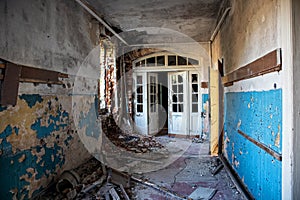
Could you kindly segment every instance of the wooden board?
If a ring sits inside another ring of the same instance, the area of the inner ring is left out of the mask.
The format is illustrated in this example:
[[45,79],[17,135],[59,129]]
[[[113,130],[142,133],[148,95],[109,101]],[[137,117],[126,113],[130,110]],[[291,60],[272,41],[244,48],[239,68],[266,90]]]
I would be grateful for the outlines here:
[[208,88],[208,82],[201,82],[201,88]]
[[58,78],[59,74],[60,73],[48,70],[41,69],[35,68],[30,67],[22,66],[21,75],[21,79],[30,80],[40,80],[43,82],[58,82],[59,80]]
[[282,161],[282,155],[276,152],[267,146],[255,140],[249,136],[245,133],[240,130],[238,130],[238,133],[244,137],[257,146],[262,149],[269,154],[275,158],[280,161]]
[[7,63],[5,70],[5,74],[2,85],[1,90],[1,95],[0,104],[3,106],[12,105],[16,105],[17,101],[18,90],[19,86],[19,80],[21,71],[21,67],[12,63]]
[[280,71],[282,68],[281,53],[281,49],[277,49],[273,51],[242,67],[230,73],[223,77],[222,78],[222,83],[223,83],[225,87],[233,85],[233,83],[242,80],[247,79],[258,76],[277,71]]

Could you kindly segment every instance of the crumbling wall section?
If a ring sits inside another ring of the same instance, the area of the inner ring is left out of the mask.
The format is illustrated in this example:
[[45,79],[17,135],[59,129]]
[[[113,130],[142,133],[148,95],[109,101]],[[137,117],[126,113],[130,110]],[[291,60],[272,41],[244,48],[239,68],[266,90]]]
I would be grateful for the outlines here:
[[20,83],[17,105],[5,107],[0,106],[0,161],[1,165],[0,176],[0,199],[25,199],[32,198],[44,189],[51,181],[55,181],[64,170],[73,168],[85,161],[91,156],[85,147],[86,143],[82,142],[82,138],[89,142],[98,140],[100,132],[94,132],[97,117],[97,75],[100,68],[99,57],[99,49],[93,50],[99,41],[99,24],[74,1],[40,1],[30,0],[25,2],[20,0],[5,0],[0,2],[0,58],[17,64],[61,72],[68,74],[70,78],[64,78],[62,85]]
[[[282,152],[282,109],[282,74],[279,72],[272,73],[236,82],[231,86],[224,88],[224,122],[223,153],[226,158],[255,199],[281,199],[282,165],[280,158],[276,158],[265,150],[262,146],[274,153],[280,156]],[[232,7],[212,45],[212,61],[214,70],[218,68],[218,60],[224,59],[224,71],[226,75],[280,47],[280,41],[279,2],[275,0],[268,0],[266,1],[232,1]],[[255,143],[251,142],[249,138],[253,139]]]
[[[43,189],[65,169],[71,169],[84,159],[89,157],[78,137],[77,131],[73,126],[70,106],[67,105],[71,97],[50,95],[42,96],[38,94],[23,94],[18,97],[17,105],[14,107],[1,107],[0,117],[1,117],[0,125],[1,151],[1,173],[1,199],[5,199],[8,197],[16,197],[17,199],[30,198]],[[75,153],[78,159],[73,159]]]
[[99,41],[99,24],[74,1],[61,1],[57,0],[51,1],[46,1],[40,0],[36,1],[32,0],[25,2],[21,0],[5,0],[0,2],[0,22],[1,26],[0,33],[0,57],[5,60],[11,61],[15,63],[20,64],[53,70],[70,74],[76,74],[79,66],[91,50]]

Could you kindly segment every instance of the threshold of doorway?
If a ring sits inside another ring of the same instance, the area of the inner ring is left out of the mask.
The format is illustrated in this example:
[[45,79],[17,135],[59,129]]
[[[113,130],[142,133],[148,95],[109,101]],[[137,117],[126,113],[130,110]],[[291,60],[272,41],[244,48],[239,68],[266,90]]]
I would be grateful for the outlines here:
[[174,134],[168,133],[168,136],[174,138],[184,138],[189,139],[200,138],[200,135],[193,135],[179,134]]

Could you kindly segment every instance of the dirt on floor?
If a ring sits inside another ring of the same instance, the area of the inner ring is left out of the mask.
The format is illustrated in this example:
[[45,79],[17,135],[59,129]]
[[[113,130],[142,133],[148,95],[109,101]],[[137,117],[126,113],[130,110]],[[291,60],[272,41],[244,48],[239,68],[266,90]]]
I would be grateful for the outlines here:
[[[170,199],[186,199],[241,200],[246,199],[237,189],[231,180],[227,172],[218,158],[209,156],[209,142],[206,140],[198,140],[171,138],[167,136],[155,137],[146,137],[134,136],[128,133],[120,132],[115,128],[117,134],[107,135],[109,142],[104,140],[105,145],[103,145],[104,151],[110,158],[117,168],[93,158],[80,166],[71,170],[64,172],[59,179],[47,188],[45,192],[36,198],[45,200],[56,199],[117,199],[155,200]],[[116,153],[111,144],[117,145],[122,148],[122,153]],[[111,122],[109,118],[105,126],[109,127],[109,133],[112,127],[117,126]],[[147,148],[148,145],[148,150],[137,152],[131,148]],[[138,145],[147,143],[146,147]],[[156,143],[152,147],[151,142]],[[136,142],[129,142],[132,140]]]
[[[158,187],[163,189],[165,191],[160,191],[151,187],[145,186],[144,184],[138,183],[134,189],[132,198],[138,200],[153,200],[176,199],[199,199],[226,200],[240,200],[247,199],[237,190],[228,173],[222,165],[221,161],[216,157],[208,156],[209,148],[209,141],[204,141],[202,142],[191,142],[191,144],[184,154],[174,162],[165,168],[152,172],[139,175],[141,179],[146,180],[151,183],[155,183]],[[165,141],[164,144],[169,138],[160,138]],[[176,139],[174,140],[185,140],[183,139]],[[171,194],[177,195],[175,197]]]

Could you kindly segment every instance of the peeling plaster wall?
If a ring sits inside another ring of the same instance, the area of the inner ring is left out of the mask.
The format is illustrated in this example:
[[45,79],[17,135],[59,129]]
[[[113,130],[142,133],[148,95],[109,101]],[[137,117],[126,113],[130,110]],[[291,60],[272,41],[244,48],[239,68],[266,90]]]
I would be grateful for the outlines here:
[[[72,123],[71,111],[69,106],[65,105],[59,102],[69,103],[71,97],[61,96],[30,94],[23,94],[18,97],[17,105],[14,107],[1,107],[0,118],[0,135],[1,155],[0,159],[1,167],[0,174],[1,178],[0,185],[0,195],[1,199],[10,199],[14,196],[19,199],[31,197],[39,191],[47,186],[49,182],[62,172],[65,169],[70,169],[77,165],[80,160],[88,158],[88,155],[79,139],[77,132]],[[75,152],[78,159],[73,158]]]
[[51,69],[70,74],[76,74],[77,68],[92,49],[94,45],[98,43],[99,24],[92,20],[90,15],[85,12],[76,2],[72,1],[46,0],[31,0],[27,1],[17,0],[4,0],[0,2],[0,22],[1,26],[0,33],[0,58],[20,64],[43,68]]
[[220,31],[213,42],[212,50],[213,54],[213,64],[217,67],[217,59],[224,58],[225,70],[225,74],[232,72],[232,71],[253,61],[278,47],[280,40],[280,35],[279,12],[279,4],[277,0],[270,0],[262,1],[256,0],[250,1],[232,0],[232,8],[229,14],[223,24]]
[[27,199],[33,197],[46,187],[51,181],[56,180],[63,171],[76,167],[92,156],[84,147],[89,142],[98,142],[100,132],[93,130],[98,128],[96,124],[97,116],[97,75],[100,69],[99,48],[93,48],[99,43],[99,24],[92,20],[90,16],[74,1],[49,0],[45,1],[35,0],[24,1],[20,0],[5,0],[0,2],[0,58],[19,64],[61,72],[69,74],[69,78],[63,79],[63,85],[56,85],[48,86],[44,84],[34,85],[30,83],[20,83],[17,106],[0,107],[0,199]]
[[[267,146],[279,154],[282,153],[282,101],[283,97],[282,92],[282,74],[278,72],[237,82],[233,86],[224,88],[224,146],[223,153],[233,168],[249,190],[256,199],[281,199],[282,163],[261,149],[239,134],[238,130],[242,131],[255,140]],[[223,58],[225,67],[225,75],[255,60],[280,46],[279,2],[275,0],[259,1],[238,1],[232,1],[232,10],[222,25],[220,31],[213,42],[212,47],[212,58],[213,68],[216,69],[218,60]]]

